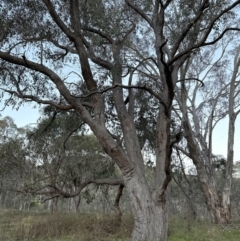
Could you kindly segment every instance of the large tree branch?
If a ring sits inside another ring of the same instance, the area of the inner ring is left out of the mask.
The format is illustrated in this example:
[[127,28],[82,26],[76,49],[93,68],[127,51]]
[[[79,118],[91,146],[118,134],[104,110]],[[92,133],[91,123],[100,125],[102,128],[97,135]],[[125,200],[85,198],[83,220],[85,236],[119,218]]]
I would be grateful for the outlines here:
[[133,32],[136,26],[133,22],[133,24],[132,27],[127,30],[123,35],[122,39],[118,42],[123,43],[124,43],[124,40],[125,42],[128,36],[129,36],[131,32]]
[[81,29],[84,30],[94,33],[100,36],[105,39],[111,44],[113,44],[114,40],[111,38],[112,37],[108,35],[101,31],[101,30],[93,28],[94,27],[82,26],[81,25]]
[[36,102],[37,103],[47,105],[51,105],[59,109],[65,110],[69,110],[73,108],[71,105],[62,105],[55,102],[51,100],[44,100],[38,97],[37,96],[24,94],[20,88],[19,84],[20,78],[20,77],[23,72],[19,74],[19,81],[17,80],[11,71],[8,70],[10,69],[4,68],[0,68],[1,69],[7,71],[11,77],[17,90],[18,91],[9,90],[4,88],[0,88],[2,90],[5,92],[9,93],[9,94],[17,96],[19,98]]
[[60,44],[59,42],[53,39],[50,39],[50,43],[51,42],[57,47],[66,51],[67,52],[69,52],[73,54],[77,54],[77,52],[73,47]]
[[91,59],[92,62],[102,67],[107,69],[108,70],[112,70],[113,66],[111,63],[111,62],[108,61],[96,56],[91,46],[87,42],[83,37],[84,40],[84,42],[83,40],[85,46],[86,46],[88,53],[88,58]]
[[[14,192],[23,193],[30,193],[36,195],[45,195],[47,196],[52,195],[61,196],[64,198],[69,198],[74,197],[80,194],[83,189],[88,185],[93,183],[94,184],[105,185],[116,186],[120,186],[125,187],[125,185],[122,179],[90,179],[81,183],[78,187],[76,191],[72,192],[66,192],[64,191],[60,188],[55,185],[49,184],[37,189],[33,189],[32,187],[23,189],[23,190],[18,189],[6,188],[0,187],[0,190],[6,190]],[[50,187],[50,190],[46,190],[49,189]]]
[[[99,57],[96,57],[96,56],[93,50],[90,45],[90,43],[89,45],[85,39],[83,39],[84,44],[86,47],[88,51],[88,56],[91,60],[91,61],[100,66],[109,70],[111,70],[112,66],[113,65],[109,62]],[[78,54],[76,50],[70,46],[68,46],[60,44],[55,40],[51,39],[50,41],[57,47],[66,51],[65,55],[69,52],[73,54]]]
[[102,90],[90,92],[90,93],[84,96],[73,96],[76,98],[86,98],[98,93],[104,93],[113,89],[119,87],[127,89],[135,88],[137,89],[141,89],[145,90],[151,94],[157,99],[159,100],[162,105],[163,103],[163,105],[166,109],[167,107],[165,103],[159,94],[154,91],[149,87],[148,88],[146,84],[142,86],[136,85],[127,85],[117,84],[113,84],[115,85],[106,88]]
[[56,186],[54,185],[50,185],[48,186],[55,190],[56,194],[58,194],[65,198],[75,197],[75,196],[79,195],[84,188],[88,185],[94,183],[94,184],[105,185],[109,185],[113,186],[120,185],[125,186],[123,180],[121,179],[98,179],[94,180],[87,180],[81,183],[78,187],[76,191],[71,193],[65,192]]
[[[0,58],[8,62],[28,68],[34,70],[43,74],[50,78],[53,83],[57,86],[57,88],[62,95],[67,99],[72,98],[70,93],[66,86],[65,87],[64,83],[58,75],[50,69],[45,66],[41,64],[36,63],[26,59],[20,58],[17,57],[9,54],[9,53],[0,51]],[[11,94],[13,94],[23,99],[24,98],[29,99],[33,101],[35,101],[40,104],[50,104],[60,109],[67,110],[72,109],[72,105],[66,105],[64,106],[50,100],[43,100],[37,97],[36,96],[23,94],[20,90],[18,84],[16,85],[18,92],[11,90],[9,90],[2,88],[2,90]],[[86,102],[81,102],[81,105],[93,108],[93,104]],[[26,63],[27,61],[27,65],[26,67]],[[15,80],[15,84],[17,83]]]
[[204,43],[204,41],[202,42],[197,43],[199,44],[194,45],[191,47],[185,50],[184,50],[175,56],[172,60],[168,62],[169,65],[173,64],[173,63],[183,56],[187,54],[193,50],[202,47],[215,44],[217,42],[222,38],[227,31],[240,31],[240,28],[226,28],[217,38],[210,42],[208,42]]
[[68,140],[74,132],[75,132],[79,129],[84,125],[86,124],[84,122],[82,123],[70,132],[65,139],[63,143],[63,148],[66,149],[66,144]]
[[168,0],[164,3],[166,4],[163,4],[163,8],[166,9],[173,0]]
[[188,54],[190,52],[194,49],[197,49],[203,46],[210,45],[215,43],[221,39],[227,31],[231,30],[235,30],[240,31],[240,29],[238,28],[226,28],[219,37],[214,40],[210,42],[206,43],[205,42],[207,39],[212,30],[213,27],[217,20],[232,9],[237,5],[240,4],[240,0],[238,0],[231,5],[220,12],[209,24],[206,28],[206,31],[201,40],[196,44],[182,51],[173,58],[168,62],[169,65],[173,64],[173,63],[184,55]]
[[204,85],[203,81],[197,78],[192,78],[194,77],[190,78],[187,78],[178,80],[177,82],[181,82],[190,80],[194,80],[198,82],[200,82],[201,86],[199,87],[203,87]]
[[[9,53],[0,51],[0,58],[10,63],[12,63],[18,65],[23,66],[30,69],[34,70],[43,74],[49,77],[52,81],[57,87],[60,92],[61,93],[66,96],[66,95],[71,96],[69,91],[64,84],[60,77],[54,72],[52,70],[41,64],[28,60],[11,55]],[[26,66],[26,62],[27,60],[27,65],[29,66]]]
[[121,198],[124,186],[122,185],[120,185],[118,189],[118,192],[116,197],[115,200],[114,206],[116,209],[120,218],[121,218],[122,214],[121,210],[119,205],[120,199]]
[[125,0],[125,1],[127,4],[128,5],[142,17],[152,28],[153,26],[153,24],[151,20],[144,12],[145,11],[142,11],[139,7],[132,3],[133,2],[129,0]]
[[27,100],[33,101],[39,104],[50,105],[62,110],[69,110],[74,108],[70,105],[61,105],[57,103],[50,100],[43,100],[37,97],[32,95],[28,95],[21,93],[20,93],[16,91],[9,90],[2,88],[0,88],[2,90],[5,92],[6,92],[12,95],[12,94],[18,97],[19,98]]
[[[87,86],[88,90],[93,91],[97,91],[97,84],[93,77],[92,71],[88,60],[88,56],[84,46],[83,38],[81,32],[81,26],[79,18],[80,15],[79,10],[79,5],[78,0],[70,0],[70,16],[71,24],[74,30],[76,37],[74,40],[75,45],[80,59],[80,63],[83,77]],[[95,110],[99,109],[98,110],[98,112],[102,112],[104,108],[103,109],[102,101],[101,99],[95,96],[94,99],[96,106]],[[99,113],[99,118],[101,115],[101,121],[104,121],[103,114],[104,113]]]
[[[84,108],[82,103],[76,100],[71,94],[59,76],[51,70],[45,66],[28,60],[28,68],[32,69],[45,75],[49,77],[56,86],[58,90],[61,94],[66,100],[81,116],[83,120],[88,124],[96,135],[97,135],[100,140],[104,140],[103,145],[104,143],[104,149],[111,157],[115,159],[118,165],[123,168],[124,166],[126,175],[132,172],[133,168],[132,164],[129,159],[125,152],[121,147],[117,145],[108,132],[106,128],[99,129],[99,124],[104,123],[105,121],[104,109],[102,101],[102,95],[96,95],[97,100],[93,103],[94,105],[95,117],[99,118],[94,120],[88,111]],[[8,62],[22,66],[26,67],[23,59],[16,57],[4,52],[0,52],[0,58]],[[84,51],[83,55],[84,59],[83,64],[81,62],[81,67],[83,68],[87,67],[83,71],[91,70],[86,56]],[[89,84],[88,80],[88,76],[83,76],[85,77],[85,81]],[[93,92],[97,87],[94,81],[96,88],[94,87]],[[87,66],[82,66],[86,63]],[[90,78],[92,78],[92,74],[91,74]],[[89,86],[91,88],[91,82]],[[86,75],[89,73],[84,73]],[[99,122],[100,117],[101,119]]]
[[208,2],[208,0],[204,0],[197,15],[195,17],[187,26],[182,32],[181,30],[181,34],[175,44],[172,50],[172,56],[174,56],[178,50],[180,45],[187,35],[188,33],[195,23],[199,20],[203,13],[205,9],[203,6]]
[[49,13],[51,16],[53,20],[57,25],[66,35],[71,41],[73,41],[75,37],[73,33],[71,31],[65,24],[61,19],[55,10],[55,9],[51,1],[49,0],[43,0],[43,1],[45,4],[47,8]]
[[240,4],[240,0],[239,0],[235,2],[233,2],[233,4],[221,11],[210,23],[207,27],[206,30],[207,28],[207,30],[204,36],[203,36],[201,41],[199,42],[203,44],[206,40],[212,30],[213,27],[217,20],[221,17],[226,13],[230,11],[232,9],[239,4]]
[[212,45],[219,41],[224,35],[227,31],[240,31],[240,28],[226,28],[216,39],[210,42],[207,42],[202,45],[203,46]]

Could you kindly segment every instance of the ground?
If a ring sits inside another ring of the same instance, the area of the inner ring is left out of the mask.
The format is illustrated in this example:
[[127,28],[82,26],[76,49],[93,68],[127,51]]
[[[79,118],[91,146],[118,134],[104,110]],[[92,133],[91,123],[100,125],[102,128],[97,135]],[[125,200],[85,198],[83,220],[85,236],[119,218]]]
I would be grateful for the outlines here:
[[[56,214],[33,212],[26,212],[6,211],[2,210],[0,216],[0,240],[9,241],[69,241],[73,240],[86,241],[91,241],[95,240],[100,241],[129,241],[133,224],[132,216],[126,214],[120,224],[116,216],[110,215],[102,216],[98,214],[82,214],[60,213]],[[199,221],[189,223],[187,220],[176,217],[172,217],[170,222],[169,235],[169,241],[240,241],[240,222],[236,222],[224,229],[205,221]]]

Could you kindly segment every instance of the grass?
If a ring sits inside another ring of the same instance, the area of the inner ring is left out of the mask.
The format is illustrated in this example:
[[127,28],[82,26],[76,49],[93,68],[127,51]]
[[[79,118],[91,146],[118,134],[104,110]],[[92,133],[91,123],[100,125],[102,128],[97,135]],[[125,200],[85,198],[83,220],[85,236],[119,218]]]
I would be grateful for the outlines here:
[[184,220],[177,218],[172,218],[172,219],[169,226],[169,241],[224,241],[240,241],[240,224],[238,223],[234,223],[230,225],[226,228],[224,229],[222,228],[218,225],[211,224],[210,222],[196,221],[191,224],[191,226]]
[[[116,217],[112,215],[101,216],[97,214],[80,214],[60,213],[56,214],[27,212],[5,211],[1,211],[0,216],[0,241],[76,241],[129,241],[133,224],[132,218],[129,216],[125,216],[121,224]],[[171,218],[169,229],[169,241],[240,241],[240,223],[235,223],[229,226],[227,230],[220,227],[206,222],[199,221],[192,223],[191,228],[186,221],[179,218]]]
[[73,240],[86,241],[91,241],[95,240],[100,241],[108,241],[115,240],[124,241],[129,240],[133,223],[132,219],[124,216],[122,224],[114,215],[107,215],[103,217],[97,214],[81,214],[59,213],[54,214],[46,213],[42,213],[7,211],[2,211],[0,215],[0,241],[69,241]]

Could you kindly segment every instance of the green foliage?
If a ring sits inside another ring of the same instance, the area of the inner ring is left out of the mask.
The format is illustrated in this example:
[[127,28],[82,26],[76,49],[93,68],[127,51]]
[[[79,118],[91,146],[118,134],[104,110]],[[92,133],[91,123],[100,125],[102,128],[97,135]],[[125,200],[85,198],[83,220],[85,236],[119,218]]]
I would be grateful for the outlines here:
[[82,191],[82,197],[86,199],[87,204],[90,204],[95,198],[95,194],[90,192],[87,188],[83,193]]
[[[157,105],[157,101],[154,97],[142,90],[138,90],[140,91],[136,91],[135,97],[136,99],[136,106],[138,110],[136,114],[136,119],[135,121],[138,134],[139,141],[141,145],[141,146],[146,145],[147,151],[151,151],[155,150],[156,145],[155,141],[156,138],[154,133],[156,133],[157,113],[154,109]],[[141,82],[140,85],[142,84]]]
[[[55,196],[50,190],[43,187],[46,185],[56,185],[61,189],[70,192],[74,190],[84,181],[90,179],[115,177],[115,165],[105,153],[94,135],[86,133],[85,127],[74,112],[59,112],[55,113],[55,109],[47,107],[43,110],[44,114],[36,127],[28,127],[25,129],[18,129],[13,120],[9,117],[0,120],[0,131],[2,135],[0,139],[0,175],[2,187],[6,189],[26,191],[32,193],[36,190],[42,190],[46,193],[41,198]],[[7,198],[14,196],[14,200],[7,202],[7,207],[11,207],[11,205],[17,203],[16,207],[28,204],[24,201],[23,194],[13,193]],[[91,184],[92,188],[91,193],[87,188],[83,193],[82,197],[86,199],[87,203],[91,203],[95,198],[94,190],[97,191],[98,185]],[[29,203],[28,207],[38,206],[39,204],[30,200],[26,201]],[[5,190],[2,193],[2,201],[4,199]]]
[[[55,112],[55,109],[47,106],[43,111],[45,117],[41,119],[37,127],[29,129],[27,134],[28,140],[29,157],[32,163],[35,163],[34,173],[31,180],[27,183],[26,188],[38,189],[47,184],[55,185],[62,189],[67,190],[70,192],[79,186],[84,181],[90,179],[113,177],[115,172],[115,165],[104,152],[101,146],[94,135],[90,134],[86,134],[86,130],[84,125],[79,119],[75,112]],[[82,197],[85,198],[87,203],[91,203],[95,199],[95,195],[87,189],[82,193]],[[98,188],[96,184],[94,189]]]

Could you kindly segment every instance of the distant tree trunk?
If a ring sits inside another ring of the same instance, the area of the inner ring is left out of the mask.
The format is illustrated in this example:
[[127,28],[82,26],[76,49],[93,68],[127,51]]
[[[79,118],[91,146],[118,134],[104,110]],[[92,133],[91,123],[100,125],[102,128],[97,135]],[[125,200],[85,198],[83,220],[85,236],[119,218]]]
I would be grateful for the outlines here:
[[52,212],[54,213],[58,212],[58,205],[57,207],[58,201],[58,197],[54,197],[56,198],[53,198],[52,207]]
[[194,144],[193,139],[191,140],[187,137],[189,144],[188,143],[190,154],[191,152],[190,156],[194,162],[195,165],[198,173],[199,180],[201,184],[202,188],[211,217],[211,218],[214,223],[218,223],[222,225],[227,225],[230,221],[231,214],[230,213],[230,202],[229,197],[230,199],[229,193],[230,195],[229,188],[230,188],[228,185],[226,190],[223,190],[222,199],[220,198],[219,193],[216,186],[216,182],[207,165],[205,166],[201,163],[203,163],[201,159],[201,154],[196,147],[192,149]]
[[22,211],[24,207],[24,201],[22,196],[21,195],[19,202],[19,211]]
[[122,218],[122,213],[119,205],[121,196],[122,196],[122,192],[124,187],[124,185],[120,185],[118,189],[118,191],[117,195],[115,199],[115,203],[114,205],[116,213],[117,214],[119,223],[121,222]]
[[10,195],[8,190],[4,192],[3,199],[3,207],[4,209],[9,208],[11,208],[12,203],[10,202],[9,197]]
[[48,201],[48,211],[52,211],[50,212],[54,213],[58,212],[58,205],[57,207],[58,201],[58,197],[54,197],[54,198]]
[[[75,197],[73,197],[73,204],[76,212],[79,213],[80,213],[80,208],[81,198],[81,194],[80,194]],[[76,191],[76,187],[74,184],[73,190]]]
[[1,208],[4,209],[5,207],[5,200],[6,192],[5,191],[1,191],[0,195],[1,201]]
[[223,215],[228,222],[230,222],[231,216],[231,203],[230,199],[232,183],[233,162],[234,156],[234,147],[235,127],[235,123],[237,116],[240,112],[240,109],[235,112],[234,108],[235,108],[236,88],[238,84],[237,83],[237,76],[239,72],[240,60],[239,55],[240,57],[240,45],[236,50],[236,52],[234,60],[234,67],[231,79],[230,88],[229,98],[228,103],[228,112],[229,117],[228,130],[228,136],[227,153],[226,170],[224,187],[222,193],[222,209]]
[[74,196],[73,198],[69,198],[67,203],[68,209],[67,207],[68,211],[69,212],[74,212],[75,210],[75,203]]
[[240,200],[239,201],[238,200],[236,204],[238,215],[240,218]]
[[52,209],[52,199],[48,201],[47,209],[50,213]]
[[[222,225],[227,225],[230,221],[231,214],[230,205],[230,193],[232,174],[232,159],[227,159],[227,164],[225,181],[225,185],[221,197],[219,194],[212,164],[208,157],[212,156],[205,153],[208,151],[207,146],[203,146],[204,152],[200,149],[198,141],[202,142],[197,139],[200,134],[198,130],[196,130],[196,134],[194,134],[188,117],[186,103],[186,91],[184,83],[182,83],[182,91],[181,95],[182,101],[181,105],[183,116],[183,126],[185,133],[186,138],[189,152],[188,156],[192,159],[197,171],[199,180],[201,184],[203,192],[209,211],[211,218],[214,223],[218,223]],[[230,141],[231,145],[233,145],[232,139]],[[195,126],[199,125],[195,123]],[[233,154],[232,156],[229,158],[233,158]],[[229,148],[232,150],[232,147]]]
[[229,216],[230,209],[226,208],[223,204],[221,200],[216,186],[216,182],[213,175],[212,176],[211,171],[208,165],[204,165],[204,162],[203,162],[201,153],[198,146],[195,141],[191,132],[191,130],[188,123],[184,122],[184,128],[186,133],[186,137],[188,141],[188,146],[190,154],[189,156],[190,156],[194,163],[196,167],[200,183],[201,183],[202,188],[203,192],[211,217],[211,218],[214,223],[218,223],[222,225],[226,225],[230,221]]
[[[186,89],[184,83],[182,83],[182,90],[181,94],[182,100],[181,106],[183,111],[184,127],[190,155],[196,167],[208,208],[214,223],[219,223],[226,226],[230,221],[231,217],[231,203],[230,198],[232,182],[233,163],[234,155],[234,147],[235,125],[236,118],[240,111],[235,109],[238,104],[237,98],[239,94],[236,88],[239,86],[237,79],[240,63],[240,45],[235,50],[234,55],[233,70],[231,74],[231,79],[228,84],[224,86],[215,98],[212,108],[212,116],[209,120],[208,130],[209,140],[207,145],[201,135],[199,126],[200,126],[197,114],[193,103],[192,111],[194,128],[195,128],[195,133],[193,133],[188,117],[186,106]],[[228,130],[227,157],[223,189],[219,191],[216,186],[217,184],[215,178],[215,171],[212,164],[212,148],[213,118],[217,104],[221,95],[223,90],[226,90],[226,86],[229,86],[228,99],[228,106],[226,106],[226,113],[229,117]]]
[[187,212],[189,213],[188,218],[191,223],[192,220],[196,220],[197,214],[195,209],[196,209],[195,205],[194,205],[192,189],[191,185],[186,176],[182,165],[182,160],[181,163],[184,178],[189,185],[188,186],[190,194],[188,194],[185,187],[179,182],[178,182],[174,176],[174,173],[172,176],[174,181],[181,190],[184,195],[185,196],[188,208],[189,211]]
[[74,198],[75,208],[76,212],[79,213],[80,213],[80,207],[81,199],[81,195],[80,194]]

